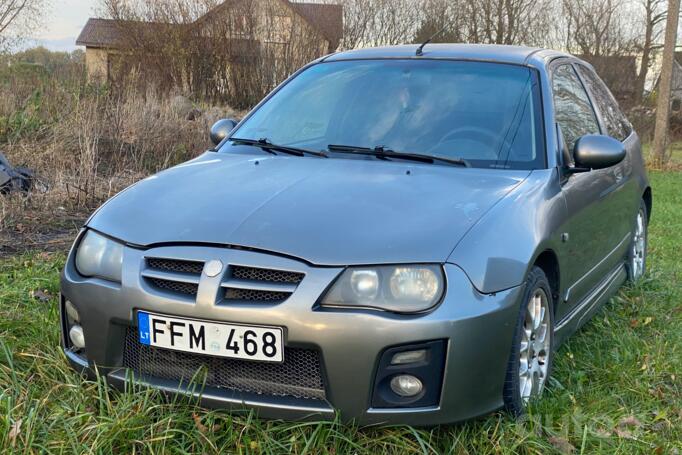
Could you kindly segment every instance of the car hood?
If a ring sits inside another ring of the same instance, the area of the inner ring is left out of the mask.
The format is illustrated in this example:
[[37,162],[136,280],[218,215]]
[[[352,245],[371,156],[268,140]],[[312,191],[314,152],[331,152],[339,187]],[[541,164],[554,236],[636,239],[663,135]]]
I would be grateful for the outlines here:
[[489,170],[371,159],[322,158],[257,155],[234,153],[206,153],[196,159],[147,178],[114,197],[92,216],[88,223],[89,227],[134,245],[143,246],[173,243],[205,243],[247,247],[293,256],[317,265],[351,265],[355,264],[444,262],[457,243],[485,212],[523,181],[530,171]]

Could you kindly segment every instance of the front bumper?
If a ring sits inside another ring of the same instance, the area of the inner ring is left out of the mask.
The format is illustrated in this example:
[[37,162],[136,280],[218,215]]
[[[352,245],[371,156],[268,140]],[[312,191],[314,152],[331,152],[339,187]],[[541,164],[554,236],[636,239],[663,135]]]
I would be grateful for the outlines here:
[[[459,421],[489,413],[503,406],[502,392],[514,325],[517,318],[520,287],[488,295],[477,293],[462,269],[446,263],[447,293],[442,303],[429,314],[409,316],[371,311],[328,310],[315,307],[316,302],[343,269],[311,266],[293,259],[252,251],[204,246],[173,246],[145,250],[125,248],[122,285],[80,276],[74,266],[74,251],[70,255],[62,275],[62,302],[69,300],[78,308],[86,342],[85,355],[76,355],[69,346],[68,335],[63,337],[65,353],[74,368],[91,373],[96,365],[100,373],[106,375],[110,384],[122,389],[133,376],[129,370],[122,368],[126,333],[135,323],[135,310],[207,320],[285,327],[285,346],[316,348],[320,352],[324,371],[325,399],[312,401],[299,398],[242,393],[222,388],[187,388],[177,381],[151,376],[136,376],[134,380],[172,394],[179,393],[199,396],[203,405],[233,409],[255,409],[261,417],[278,419],[331,418],[338,412],[343,420],[354,420],[361,424],[395,423],[419,425],[429,425]],[[302,272],[306,276],[290,297],[278,305],[219,305],[216,300],[221,284],[221,276],[212,278],[202,275],[196,299],[178,299],[153,289],[142,276],[146,256],[204,260],[220,259],[223,263]],[[423,343],[432,340],[445,340],[445,362],[438,404],[420,408],[372,408],[372,396],[377,369],[382,352],[392,346]]]

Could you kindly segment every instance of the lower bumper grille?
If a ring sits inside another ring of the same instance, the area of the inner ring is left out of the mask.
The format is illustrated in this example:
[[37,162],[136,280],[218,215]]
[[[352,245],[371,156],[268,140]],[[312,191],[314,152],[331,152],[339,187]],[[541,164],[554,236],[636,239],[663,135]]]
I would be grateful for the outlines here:
[[311,349],[285,348],[283,363],[266,363],[216,357],[165,350],[144,345],[139,342],[136,328],[127,328],[124,347],[123,366],[132,370],[136,373],[161,379],[188,382],[195,378],[199,384],[245,393],[319,400],[325,400],[325,392],[319,351]]

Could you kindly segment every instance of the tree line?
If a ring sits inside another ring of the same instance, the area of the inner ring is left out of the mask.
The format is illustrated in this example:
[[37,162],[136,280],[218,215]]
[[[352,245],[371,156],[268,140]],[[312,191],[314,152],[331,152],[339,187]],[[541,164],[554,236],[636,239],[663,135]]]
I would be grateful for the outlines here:
[[[221,8],[225,0],[98,0],[99,16],[115,20],[118,52],[107,62],[114,76],[109,82],[129,87],[132,80],[147,90],[151,87],[165,94],[179,91],[209,102],[227,103],[237,108],[249,108],[300,66],[330,51],[376,46],[423,42],[430,38],[435,42],[452,42],[524,45],[565,50],[593,62],[606,59],[611,70],[621,56],[633,67],[604,77],[612,88],[622,83],[631,86],[632,98],[627,100],[628,107],[644,104],[656,78],[662,53],[667,18],[668,0],[306,0],[318,3],[340,4],[343,8],[343,34],[333,50],[324,48],[315,32],[302,21],[283,21],[282,3],[275,0],[246,0],[229,3],[229,8]],[[7,46],[38,24],[49,0],[0,0],[0,46]],[[324,23],[326,18],[319,16],[317,22]]]
[[[641,104],[657,53],[661,49],[666,16],[667,0],[315,0],[343,5],[343,37],[338,50],[375,46],[422,42],[437,33],[433,42],[513,44],[563,49],[591,60],[607,57],[638,56],[635,76],[623,73],[623,77],[636,77],[633,104]],[[238,2],[236,7],[211,18],[209,40],[205,30],[194,27],[165,27],[161,24],[191,24],[224,2],[217,0],[100,0],[101,10],[106,17],[119,20],[127,43],[126,63],[153,73],[162,86],[183,85],[204,96],[218,96],[234,102],[237,95],[227,82],[226,71],[245,72],[233,76],[251,95],[235,101],[242,105],[251,103],[289,73],[323,52],[311,37],[306,36],[300,24],[288,24],[290,35],[301,35],[278,45],[264,46],[251,39],[248,30],[258,26],[257,16],[265,14],[262,8],[276,8],[274,1]],[[159,24],[156,29],[136,27],[139,21]],[[250,60],[249,68],[233,64],[240,60]],[[220,38],[237,35],[246,39],[228,41]]]
[[[306,0],[343,5],[343,38],[339,44],[340,50],[363,47],[422,42],[441,30],[434,42],[514,44],[562,49],[589,58],[631,55],[638,56],[636,79],[636,102],[641,103],[656,54],[661,50],[666,18],[667,0]],[[308,36],[291,39],[287,49],[266,49],[246,40],[229,43],[219,37],[239,35],[249,37],[245,29],[256,27],[256,16],[267,14],[262,7],[275,8],[276,1],[242,1],[228,14],[211,18],[212,40],[206,38],[203,29],[163,26],[190,24],[222,4],[223,0],[98,0],[100,16],[121,20],[121,36],[125,37],[129,66],[136,57],[149,70],[154,69],[163,85],[184,83],[192,87],[191,79],[207,79],[207,71],[215,71],[238,58],[254,57],[275,68],[274,74],[259,74],[250,79],[261,79],[259,84],[248,81],[250,85],[270,85],[313,57],[322,52]],[[6,48],[37,29],[49,5],[50,0],[0,0],[0,47]],[[302,34],[300,24],[288,24],[293,35]],[[157,24],[153,29],[137,27],[136,22],[149,22]],[[200,74],[185,75],[190,67],[202,67]],[[236,17],[247,19],[242,22],[235,21]],[[281,54],[273,61],[275,53]]]
[[635,85],[635,103],[641,103],[657,52],[661,49],[666,17],[667,0],[340,0],[345,8],[345,24],[343,48],[348,49],[364,46],[385,45],[424,41],[440,31],[433,42],[456,42],[523,45],[559,49],[594,60],[602,57],[639,56]]

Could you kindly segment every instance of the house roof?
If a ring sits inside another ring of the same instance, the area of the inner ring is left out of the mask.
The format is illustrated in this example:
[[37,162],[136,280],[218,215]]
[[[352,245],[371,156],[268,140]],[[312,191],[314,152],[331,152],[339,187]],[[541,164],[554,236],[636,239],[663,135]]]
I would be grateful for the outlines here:
[[[330,43],[330,50],[337,48],[343,35],[343,10],[341,5],[292,2],[288,0],[280,0],[291,7],[293,11],[299,15],[326,38]],[[76,44],[89,47],[116,48],[122,44],[122,40],[120,23],[116,20],[106,19],[90,18],[77,39]],[[141,28],[147,28],[167,26],[173,26],[173,24],[164,24],[145,22],[129,22]],[[235,0],[228,0],[216,8],[224,8],[234,5]],[[197,22],[202,22],[216,10],[213,10],[197,20]]]
[[114,20],[90,18],[82,30],[76,41],[77,45],[92,47],[114,47],[120,40],[119,28]]
[[76,44],[89,47],[114,48],[118,47],[124,44],[123,33],[130,33],[131,31],[136,35],[145,36],[146,33],[152,33],[157,35],[161,35],[171,30],[182,26],[177,24],[135,21],[122,21],[107,19],[90,18],[77,39]]

